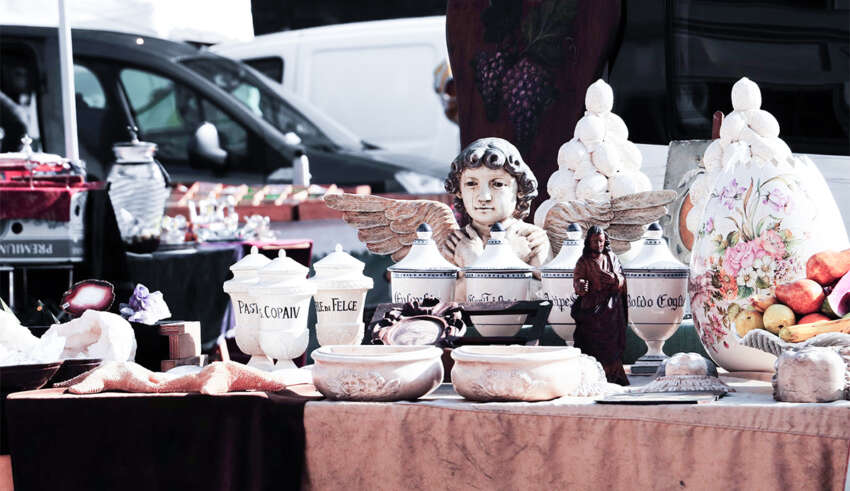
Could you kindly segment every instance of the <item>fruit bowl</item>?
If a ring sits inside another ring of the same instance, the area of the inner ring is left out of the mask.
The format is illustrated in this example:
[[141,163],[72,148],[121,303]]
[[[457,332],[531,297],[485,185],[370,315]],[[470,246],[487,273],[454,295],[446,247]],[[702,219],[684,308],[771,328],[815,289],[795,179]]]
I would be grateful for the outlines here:
[[811,346],[819,346],[824,347],[833,346],[837,346],[841,347],[846,346],[850,347],[850,334],[834,332],[820,334],[800,343],[795,343],[784,341],[778,336],[768,331],[761,329],[753,329],[742,338],[738,336],[739,343],[744,346],[755,348],[778,357],[783,351]]
[[61,367],[63,362],[58,361],[52,363],[5,366],[0,367],[0,394],[5,395],[14,392],[39,389],[45,385],[56,373]]

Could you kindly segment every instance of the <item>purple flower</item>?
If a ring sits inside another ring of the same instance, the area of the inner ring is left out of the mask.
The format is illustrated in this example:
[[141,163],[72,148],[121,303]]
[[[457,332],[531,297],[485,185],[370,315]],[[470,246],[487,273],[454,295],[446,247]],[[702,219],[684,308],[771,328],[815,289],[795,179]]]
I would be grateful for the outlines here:
[[789,212],[791,208],[791,201],[789,195],[778,188],[775,188],[764,196],[762,200],[763,204],[767,204],[777,212]]
[[709,217],[705,224],[705,232],[711,234],[714,230],[714,222],[713,217]]
[[746,187],[739,185],[736,179],[733,179],[730,184],[722,189],[719,197],[723,204],[727,209],[732,210],[734,209],[735,203],[740,197],[740,195],[746,191]]

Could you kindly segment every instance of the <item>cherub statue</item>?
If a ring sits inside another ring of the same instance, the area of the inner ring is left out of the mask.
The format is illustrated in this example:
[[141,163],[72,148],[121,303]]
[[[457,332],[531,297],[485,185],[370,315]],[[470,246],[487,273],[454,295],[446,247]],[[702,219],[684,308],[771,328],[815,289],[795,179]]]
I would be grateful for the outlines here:
[[446,190],[454,196],[456,210],[460,216],[460,225],[448,205],[434,200],[402,200],[355,194],[327,195],[324,200],[329,207],[343,212],[343,219],[358,230],[358,238],[366,244],[368,250],[377,254],[390,254],[395,262],[404,258],[416,238],[416,228],[422,223],[428,223],[433,229],[432,237],[447,260],[460,267],[471,265],[480,255],[490,235],[490,225],[502,223],[514,251],[520,259],[533,266],[542,266],[559,250],[569,223],[578,223],[584,230],[593,225],[613,229],[612,239],[639,240],[646,225],[667,214],[665,205],[675,198],[675,191],[652,191],[633,194],[605,202],[582,201],[578,200],[557,204],[548,212],[545,230],[523,221],[528,215],[531,202],[538,194],[538,182],[514,145],[501,138],[483,138],[470,143],[454,160],[445,184]]
[[462,221],[458,224],[451,209],[443,203],[429,200],[399,200],[348,194],[326,196],[325,200],[329,207],[343,211],[344,220],[358,229],[358,236],[372,253],[391,254],[394,261],[398,261],[404,257],[416,237],[415,230],[420,223],[428,223],[433,229],[433,238],[448,261],[460,267],[471,265],[481,254],[490,235],[490,227],[496,223],[502,223],[514,251],[520,259],[534,266],[540,266],[551,258],[549,238],[543,229],[522,220],[528,216],[531,202],[537,195],[538,183],[531,170],[523,161],[516,147],[506,140],[498,138],[484,138],[471,143],[454,160],[445,184],[446,190],[455,196],[455,208]]

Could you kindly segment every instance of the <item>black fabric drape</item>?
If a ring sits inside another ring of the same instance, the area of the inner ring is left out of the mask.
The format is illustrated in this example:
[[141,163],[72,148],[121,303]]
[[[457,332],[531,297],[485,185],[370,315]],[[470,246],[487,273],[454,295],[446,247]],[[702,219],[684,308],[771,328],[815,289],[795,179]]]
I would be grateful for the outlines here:
[[110,395],[53,399],[7,399],[14,484],[16,490],[62,489],[67,490],[142,490],[149,491],[183,489],[224,490],[299,489],[304,462],[305,440],[303,417],[305,398],[283,393],[264,396],[246,394],[207,396],[198,394],[147,396]]

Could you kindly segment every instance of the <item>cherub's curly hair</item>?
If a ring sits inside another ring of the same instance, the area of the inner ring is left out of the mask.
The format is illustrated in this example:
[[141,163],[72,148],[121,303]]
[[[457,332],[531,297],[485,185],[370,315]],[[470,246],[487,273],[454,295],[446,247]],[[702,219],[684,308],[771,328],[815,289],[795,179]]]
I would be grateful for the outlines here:
[[469,222],[470,218],[459,195],[461,187],[460,178],[463,171],[469,168],[476,168],[484,165],[491,169],[503,169],[516,179],[518,192],[516,207],[512,217],[519,219],[523,219],[528,216],[531,203],[537,195],[538,183],[531,170],[522,159],[518,149],[508,141],[500,138],[483,138],[473,142],[460,152],[452,163],[450,172],[445,181],[445,188],[448,193],[455,195],[454,205],[456,210],[461,216],[465,222]]

